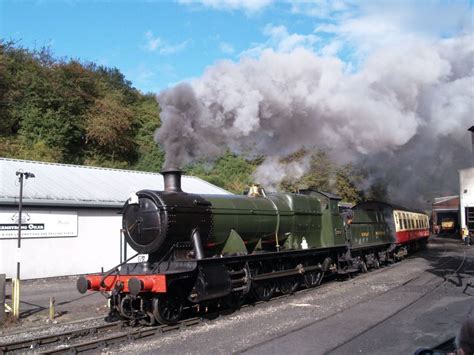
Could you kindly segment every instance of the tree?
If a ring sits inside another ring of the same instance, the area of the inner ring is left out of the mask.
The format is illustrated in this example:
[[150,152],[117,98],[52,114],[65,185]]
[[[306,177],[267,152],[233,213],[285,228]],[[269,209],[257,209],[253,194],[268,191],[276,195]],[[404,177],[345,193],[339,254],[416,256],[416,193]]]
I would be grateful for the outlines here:
[[363,200],[364,196],[363,191],[359,187],[362,181],[362,177],[360,173],[351,164],[347,164],[340,167],[336,170],[335,177],[335,188],[336,192],[343,200],[348,202],[357,203]]
[[333,173],[334,165],[330,159],[326,151],[322,150],[319,150],[312,154],[311,158],[308,172],[301,180],[302,184],[306,185],[310,189],[318,190],[323,191],[331,191],[331,177]]
[[387,185],[385,181],[381,179],[376,179],[371,185],[368,190],[367,195],[367,200],[387,201],[388,199],[388,194]]
[[97,100],[87,113],[86,128],[86,132],[87,144],[92,151],[97,154],[109,157],[112,163],[116,160],[127,160],[134,151],[133,130],[132,132],[133,118],[133,112],[128,108],[121,104],[120,97],[109,95]]
[[230,152],[231,151],[226,151],[223,155],[216,160],[213,164],[202,162],[195,164],[186,168],[187,173],[200,177],[214,184],[234,193],[242,193],[246,187],[252,183],[252,174],[256,167],[253,161],[247,160],[243,157]]
[[161,124],[159,113],[159,106],[154,96],[152,95],[145,95],[139,99],[133,109],[136,119],[137,129],[137,133],[135,137],[136,144],[138,145],[138,160],[135,166],[135,168],[139,170],[160,172],[162,168],[165,158],[164,151],[157,144],[154,140],[154,134]]
[[[48,48],[32,51],[22,48],[14,43],[0,41],[0,136],[4,137],[0,145],[0,155],[22,157],[24,152],[31,152],[36,158],[51,159],[67,163],[84,163],[111,166],[130,167],[137,162],[140,153],[148,154],[154,146],[153,132],[159,125],[159,110],[155,99],[136,90],[118,69],[98,66],[93,63],[84,63],[74,59],[56,59]],[[55,152],[51,155],[45,154],[34,155],[34,149]],[[150,133],[144,138],[139,132],[150,129]],[[12,150],[15,145],[18,149]]]

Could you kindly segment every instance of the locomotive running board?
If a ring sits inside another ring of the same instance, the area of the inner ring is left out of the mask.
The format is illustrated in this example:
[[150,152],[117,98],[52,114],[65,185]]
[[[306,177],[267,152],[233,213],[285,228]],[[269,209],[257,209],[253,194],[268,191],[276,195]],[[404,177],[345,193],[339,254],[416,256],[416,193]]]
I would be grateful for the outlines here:
[[267,280],[269,279],[282,277],[295,275],[299,274],[303,274],[307,272],[314,271],[319,270],[317,271],[322,271],[322,267],[320,266],[314,266],[304,267],[300,265],[295,268],[289,270],[285,270],[273,272],[257,275],[253,277],[252,276],[252,281],[256,281],[255,282]]

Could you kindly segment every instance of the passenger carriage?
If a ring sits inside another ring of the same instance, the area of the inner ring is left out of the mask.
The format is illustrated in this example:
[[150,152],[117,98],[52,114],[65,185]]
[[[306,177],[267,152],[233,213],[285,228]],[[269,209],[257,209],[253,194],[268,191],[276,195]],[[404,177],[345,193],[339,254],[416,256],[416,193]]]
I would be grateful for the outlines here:
[[409,249],[418,249],[426,245],[429,235],[429,217],[425,214],[421,212],[412,210],[392,204],[378,201],[368,201],[357,204],[353,207],[354,215],[354,222],[357,223],[357,215],[371,216],[373,224],[385,223],[394,244],[399,250],[398,256],[403,257]]

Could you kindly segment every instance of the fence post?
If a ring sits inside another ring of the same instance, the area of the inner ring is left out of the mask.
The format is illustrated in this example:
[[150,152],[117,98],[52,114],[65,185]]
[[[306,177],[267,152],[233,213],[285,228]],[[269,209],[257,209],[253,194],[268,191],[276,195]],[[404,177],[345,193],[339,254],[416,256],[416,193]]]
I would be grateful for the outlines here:
[[49,317],[50,321],[53,321],[55,317],[55,299],[54,297],[50,297],[49,310]]
[[12,280],[12,312],[13,316],[15,319],[19,319],[20,313],[20,279],[16,278]]
[[6,317],[5,309],[6,293],[6,275],[4,274],[0,274],[0,324],[4,322]]

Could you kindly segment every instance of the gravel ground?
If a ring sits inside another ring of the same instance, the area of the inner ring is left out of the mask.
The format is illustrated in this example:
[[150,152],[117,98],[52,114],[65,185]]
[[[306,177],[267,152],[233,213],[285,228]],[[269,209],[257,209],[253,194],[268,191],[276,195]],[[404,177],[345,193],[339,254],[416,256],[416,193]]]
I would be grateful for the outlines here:
[[94,318],[82,319],[78,321],[61,324],[52,324],[48,326],[39,328],[27,328],[20,331],[1,336],[0,337],[0,344],[13,342],[25,340],[33,340],[40,337],[45,336],[51,335],[58,334],[69,331],[75,331],[84,329],[105,324],[103,317],[98,318]]
[[[79,294],[76,288],[76,283],[77,277],[63,277],[61,278],[22,281],[21,286],[20,320],[17,322],[8,322],[0,327],[0,343],[3,342],[7,335],[26,333],[24,334],[51,334],[51,332],[59,332],[61,329],[68,330],[72,327],[82,327],[77,321],[96,319],[102,320],[108,312],[105,298],[99,293],[89,293],[85,295]],[[55,298],[55,307],[56,317],[52,323],[49,319],[49,300],[51,296]],[[7,283],[7,295],[11,294],[11,284]]]
[[[338,354],[355,353],[411,353],[420,346],[433,346],[455,335],[463,316],[473,304],[474,286],[474,249],[464,248],[458,241],[436,238],[430,245],[428,250],[404,261],[343,282],[333,281],[316,288],[256,305],[244,307],[239,311],[182,331],[171,332],[158,337],[104,350],[103,353],[168,353],[193,354],[226,353],[278,354],[282,353],[307,354],[333,353]],[[79,295],[75,289],[75,277],[53,280],[29,281],[22,283],[22,323],[0,330],[0,343],[80,329],[101,324],[107,311],[104,298],[99,294]],[[61,316],[56,319],[57,324],[47,324],[47,306],[51,293],[57,300],[57,311]],[[459,264],[465,253],[465,261],[457,274],[453,273],[453,267]]]
[[[408,353],[412,353],[421,345],[435,345],[454,335],[464,314],[473,301],[472,295],[463,294],[462,289],[468,284],[469,274],[464,274],[460,284],[453,284],[453,266],[458,266],[464,249],[458,241],[436,239],[430,246],[429,250],[401,263],[343,282],[331,282],[319,288],[254,306],[247,307],[228,316],[224,316],[197,327],[107,350],[112,353],[178,353],[182,354],[237,353],[267,354],[284,353],[304,354],[335,353],[353,353],[363,349],[362,353]],[[434,322],[443,323],[447,326],[431,330],[431,334],[416,334],[413,329],[424,329]],[[464,270],[472,270],[474,252],[470,249]],[[405,320],[408,333],[402,332],[400,328],[403,323],[397,316]],[[374,339],[368,330],[380,328]],[[383,346],[390,338],[396,348]],[[433,299],[431,303],[426,300],[429,295]]]

